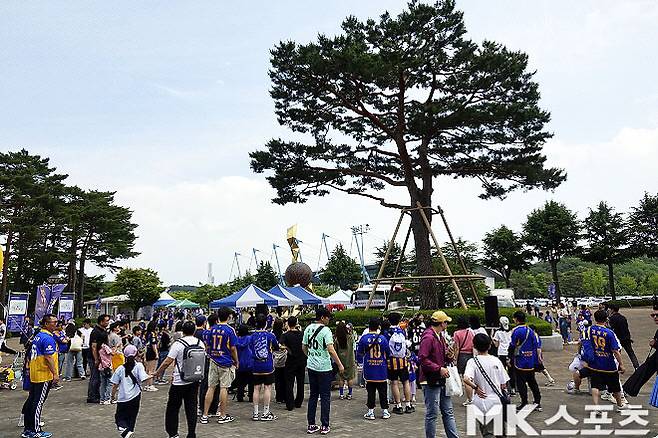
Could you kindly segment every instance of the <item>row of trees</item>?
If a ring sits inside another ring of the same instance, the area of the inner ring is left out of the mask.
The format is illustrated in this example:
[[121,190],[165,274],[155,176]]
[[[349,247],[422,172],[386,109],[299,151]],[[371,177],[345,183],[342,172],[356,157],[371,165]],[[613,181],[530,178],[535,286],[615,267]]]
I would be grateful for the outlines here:
[[[49,159],[21,150],[17,152],[0,153],[0,234],[4,239],[4,253],[5,259],[0,287],[0,302],[5,302],[8,291],[33,291],[36,286],[45,282],[50,277],[64,278],[70,292],[75,292],[77,298],[76,309],[81,310],[83,300],[91,296],[84,291],[87,278],[85,271],[89,263],[103,268],[116,269],[119,261],[136,256],[134,249],[136,225],[132,221],[132,213],[129,209],[115,204],[114,192],[82,189],[74,185],[66,185],[67,175],[59,173],[49,164]],[[92,281],[96,287],[102,279],[96,278]]]
[[[555,201],[549,201],[541,208],[532,211],[523,225],[523,233],[516,233],[504,225],[486,234],[483,240],[484,246],[483,263],[501,273],[508,287],[510,286],[512,272],[524,271],[535,258],[548,263],[550,267],[552,281],[555,285],[556,299],[560,297],[560,278],[558,274],[558,264],[565,256],[576,256],[584,260],[606,267],[608,291],[614,300],[616,294],[614,270],[615,266],[637,257],[658,257],[658,193],[654,197],[646,192],[644,196],[627,214],[617,212],[605,202],[601,202],[594,208],[590,209],[586,218],[580,222],[575,213],[562,204]],[[593,270],[586,275],[589,290],[597,290],[604,275],[598,270]]]

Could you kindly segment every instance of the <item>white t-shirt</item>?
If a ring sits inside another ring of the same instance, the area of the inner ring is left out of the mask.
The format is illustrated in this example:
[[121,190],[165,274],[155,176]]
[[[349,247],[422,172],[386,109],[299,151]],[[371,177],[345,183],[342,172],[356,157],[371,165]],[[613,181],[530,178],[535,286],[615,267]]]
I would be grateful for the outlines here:
[[[167,357],[174,359],[173,370],[173,378],[172,385],[185,385],[193,383],[182,381],[180,377],[179,368],[183,364],[185,345],[179,340],[171,344]],[[199,345],[205,348],[204,343],[194,336],[185,336],[180,340],[184,340],[188,345]]]
[[132,370],[132,374],[137,380],[138,384],[134,384],[132,379],[130,377],[125,375],[125,369],[123,365],[118,367],[110,379],[111,383],[117,384],[119,388],[118,395],[118,402],[126,402],[131,400],[138,396],[141,392],[140,384],[149,378],[142,363],[137,362]]
[[510,343],[511,343],[511,332],[502,330],[499,330],[495,332],[493,339],[499,342],[498,348],[497,350],[498,356],[507,356]]
[[473,335],[482,334],[489,335],[484,327],[480,327],[477,329],[471,329],[473,333]]
[[86,328],[83,327],[79,329],[82,334],[83,343],[82,346],[83,349],[88,349],[89,345],[90,335],[93,330],[93,328],[92,327]]
[[[481,398],[476,394],[473,395],[473,403],[481,412],[485,413],[496,405],[501,403],[499,398],[483,376],[473,358],[468,360],[464,374],[465,377],[471,377],[476,385],[482,388],[486,394],[486,398]],[[497,385],[500,393],[500,385],[509,381],[509,377],[501,362],[497,357],[488,355],[483,356],[479,355],[477,359],[480,363],[494,385]]]

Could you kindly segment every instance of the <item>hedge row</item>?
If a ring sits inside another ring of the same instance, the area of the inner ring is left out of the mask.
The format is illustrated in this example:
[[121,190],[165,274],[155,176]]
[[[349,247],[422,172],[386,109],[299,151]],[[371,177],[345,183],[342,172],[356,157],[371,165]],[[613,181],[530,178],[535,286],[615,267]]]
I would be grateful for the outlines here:
[[654,304],[653,298],[644,298],[637,300],[613,300],[606,302],[609,306],[611,304],[615,304],[622,308],[629,308],[638,307],[653,306]]
[[[333,318],[330,325],[334,326],[337,321],[343,320],[350,323],[356,327],[363,327],[367,326],[370,319],[374,317],[381,317],[387,314],[379,310],[371,310],[367,311],[360,309],[350,309],[333,313]],[[457,308],[443,309],[448,316],[452,317],[452,321],[448,326],[448,332],[453,333],[456,328],[456,321],[459,316],[463,316],[467,319],[473,315],[477,316],[483,324],[485,320],[484,310],[473,309],[465,310]],[[551,324],[533,316],[528,316],[528,324],[533,325],[540,336],[550,336],[553,332]],[[513,324],[512,315],[519,309],[505,308],[500,308],[499,311],[500,316],[507,316]],[[311,322],[314,318],[314,314],[305,314],[299,318],[303,325]],[[427,321],[434,311],[432,310],[424,310],[420,312],[425,316]],[[404,317],[411,318],[417,311],[406,311],[397,313],[403,313]]]

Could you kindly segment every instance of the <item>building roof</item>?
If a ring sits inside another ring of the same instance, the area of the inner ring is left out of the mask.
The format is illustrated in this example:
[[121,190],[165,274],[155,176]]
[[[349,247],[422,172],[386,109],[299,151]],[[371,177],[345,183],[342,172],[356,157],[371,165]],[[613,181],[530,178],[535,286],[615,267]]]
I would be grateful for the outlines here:
[[[122,303],[126,302],[130,300],[127,294],[121,294],[123,295],[118,295],[114,296],[106,297],[101,298],[101,304],[110,303]],[[97,299],[92,299],[94,300],[89,300],[84,302],[85,305],[97,304]]]

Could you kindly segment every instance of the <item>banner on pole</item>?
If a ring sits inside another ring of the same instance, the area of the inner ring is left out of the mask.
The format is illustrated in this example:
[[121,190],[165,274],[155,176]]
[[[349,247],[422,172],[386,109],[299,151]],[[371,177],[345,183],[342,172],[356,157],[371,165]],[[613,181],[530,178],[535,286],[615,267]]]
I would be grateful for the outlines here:
[[9,332],[20,333],[27,313],[29,293],[10,292],[7,320],[7,329]]
[[74,305],[74,294],[62,294],[59,299],[58,316],[59,320],[69,321],[73,317]]
[[45,314],[52,313],[56,302],[60,297],[67,285],[63,284],[47,285],[45,284],[37,287],[37,294],[35,308],[35,324],[38,324]]

